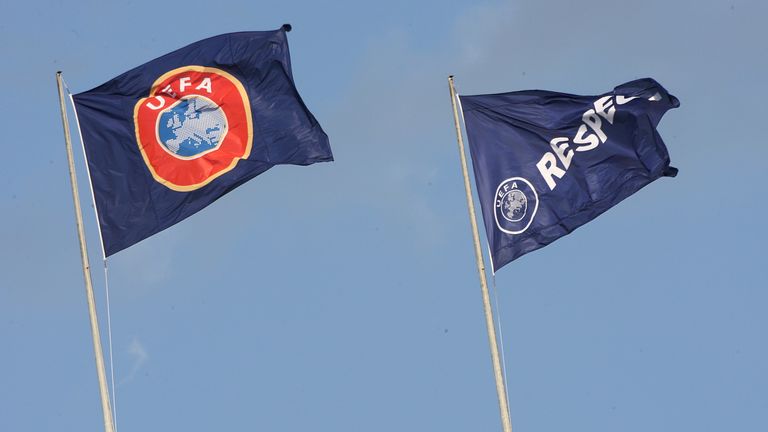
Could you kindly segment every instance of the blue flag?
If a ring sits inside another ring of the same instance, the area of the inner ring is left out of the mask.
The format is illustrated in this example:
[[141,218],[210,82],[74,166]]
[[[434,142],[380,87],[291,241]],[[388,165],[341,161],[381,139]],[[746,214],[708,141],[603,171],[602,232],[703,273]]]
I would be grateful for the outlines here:
[[641,79],[618,86],[611,92],[598,96],[580,96],[540,90],[460,97],[480,201],[492,258],[494,271],[524,254],[545,246],[591,220],[659,177],[676,175],[677,169],[670,167],[669,154],[656,128],[665,111],[679,106],[679,101],[653,79]]
[[125,73],[91,90],[73,96],[85,148],[105,253],[109,256],[188,217],[248,180],[279,164],[307,165],[333,159],[327,136],[300,98],[293,81],[286,33],[291,27],[285,26],[279,30],[225,34],[200,41],[158,58]]

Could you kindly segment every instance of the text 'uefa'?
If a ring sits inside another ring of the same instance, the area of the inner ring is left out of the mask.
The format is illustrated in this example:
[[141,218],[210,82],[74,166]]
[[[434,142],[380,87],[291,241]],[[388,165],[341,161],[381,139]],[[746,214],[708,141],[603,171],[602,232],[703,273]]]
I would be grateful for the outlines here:
[[[174,99],[178,99],[180,94],[184,94],[187,90],[189,88],[196,90],[205,90],[208,94],[212,93],[212,82],[210,77],[204,77],[200,80],[194,81],[189,77],[180,77],[178,80],[168,84],[160,93],[164,93]],[[164,108],[166,104],[166,100],[165,97],[159,95],[147,100],[146,105],[149,108],[153,110],[158,110]]]

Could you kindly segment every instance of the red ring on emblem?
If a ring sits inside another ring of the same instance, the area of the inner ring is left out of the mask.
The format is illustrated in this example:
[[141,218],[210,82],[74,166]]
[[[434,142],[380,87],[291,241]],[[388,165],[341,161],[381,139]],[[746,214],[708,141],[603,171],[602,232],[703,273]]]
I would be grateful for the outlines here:
[[[216,178],[233,169],[239,160],[247,158],[251,152],[253,132],[250,104],[246,91],[238,79],[226,72],[217,68],[197,66],[187,66],[172,70],[158,78],[152,86],[149,96],[138,101],[134,110],[134,120],[137,142],[144,160],[155,180],[171,189],[178,191],[189,191],[201,188]],[[158,134],[158,124],[160,116],[182,100],[191,98],[204,100],[221,110],[226,120],[226,128],[218,145],[214,148],[194,156],[179,156],[168,150],[160,141]]]

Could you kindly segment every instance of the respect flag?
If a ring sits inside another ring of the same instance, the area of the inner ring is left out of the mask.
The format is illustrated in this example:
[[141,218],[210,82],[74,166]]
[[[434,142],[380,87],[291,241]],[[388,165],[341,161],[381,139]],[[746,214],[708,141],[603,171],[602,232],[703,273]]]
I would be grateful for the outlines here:
[[188,217],[248,180],[279,164],[307,165],[333,159],[327,136],[300,98],[293,81],[286,33],[291,27],[285,26],[277,31],[245,32],[220,35],[194,43],[129,71],[93,89],[73,96],[85,149],[105,254],[109,256]]
[[626,83],[601,96],[582,96],[538,90],[460,97],[483,217],[490,248],[494,271],[524,254],[545,246],[591,220],[659,177],[677,175],[677,169],[670,166],[669,154],[656,128],[665,111],[679,106],[679,101],[654,80],[647,78]]

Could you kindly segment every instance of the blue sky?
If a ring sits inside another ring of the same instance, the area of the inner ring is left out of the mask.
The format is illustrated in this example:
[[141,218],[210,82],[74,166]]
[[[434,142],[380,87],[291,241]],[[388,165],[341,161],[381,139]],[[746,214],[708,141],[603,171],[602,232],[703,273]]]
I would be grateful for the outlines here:
[[[500,430],[499,420],[445,77],[454,73],[460,93],[473,94],[536,88],[596,95],[632,79],[652,76],[681,100],[681,108],[668,112],[659,128],[680,176],[660,179],[574,233],[503,268],[496,277],[513,424],[516,431],[762,431],[768,429],[768,341],[765,201],[768,151],[764,141],[768,5],[759,1],[575,2],[251,2],[5,2],[0,7],[1,80],[5,96],[0,110],[9,163],[0,174],[0,342],[0,431],[101,430],[101,417],[54,77],[60,69],[74,91],[84,91],[146,61],[194,41],[225,32],[274,29],[288,21],[295,80],[304,99],[330,137],[337,162],[306,167],[277,166],[186,221],[114,256],[109,262],[118,430],[416,431]],[[85,214],[102,323],[106,317],[103,278],[92,210]],[[88,196],[82,163],[78,160],[84,201]]]

